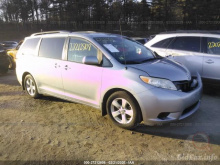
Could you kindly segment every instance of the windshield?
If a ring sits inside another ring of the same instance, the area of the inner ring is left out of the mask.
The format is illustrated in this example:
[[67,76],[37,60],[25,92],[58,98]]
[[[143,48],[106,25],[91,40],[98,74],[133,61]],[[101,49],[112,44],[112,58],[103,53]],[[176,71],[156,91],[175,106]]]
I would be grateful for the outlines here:
[[151,51],[141,44],[128,38],[120,37],[96,37],[98,38],[93,38],[104,48],[118,61],[123,64],[137,64],[145,62],[149,60],[155,59],[155,57],[153,53]]

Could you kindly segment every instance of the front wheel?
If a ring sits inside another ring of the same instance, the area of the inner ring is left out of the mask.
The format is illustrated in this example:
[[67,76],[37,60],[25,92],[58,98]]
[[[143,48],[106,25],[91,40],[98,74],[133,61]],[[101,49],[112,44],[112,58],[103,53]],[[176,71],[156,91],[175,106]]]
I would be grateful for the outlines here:
[[28,94],[32,97],[35,98],[39,98],[40,95],[39,95],[38,91],[37,86],[32,76],[31,75],[27,75],[25,78],[24,83],[25,89]]
[[121,91],[120,91],[112,94],[107,101],[106,107],[109,115],[113,122],[115,124],[120,127],[127,129],[132,129],[136,127],[141,121],[141,113],[140,109],[138,105],[132,96],[130,96],[127,92]]

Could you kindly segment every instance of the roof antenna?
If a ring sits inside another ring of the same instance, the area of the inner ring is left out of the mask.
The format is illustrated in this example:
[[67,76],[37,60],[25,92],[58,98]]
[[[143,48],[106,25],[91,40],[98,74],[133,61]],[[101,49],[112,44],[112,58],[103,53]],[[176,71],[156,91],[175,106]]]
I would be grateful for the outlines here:
[[122,35],[121,20],[121,17],[119,20],[120,31],[121,33],[121,37],[123,45],[123,52],[125,64],[125,68],[127,71],[127,65],[126,58],[124,50],[125,47]]

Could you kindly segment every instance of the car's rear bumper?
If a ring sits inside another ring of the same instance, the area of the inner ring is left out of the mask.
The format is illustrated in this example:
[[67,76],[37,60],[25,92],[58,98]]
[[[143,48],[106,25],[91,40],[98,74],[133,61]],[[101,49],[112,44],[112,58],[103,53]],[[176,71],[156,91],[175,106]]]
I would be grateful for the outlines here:
[[191,115],[198,110],[200,106],[200,102],[202,95],[202,83],[200,75],[197,76],[198,82],[198,86],[193,90],[189,92],[174,91],[165,89],[158,88],[154,88],[149,90],[145,92],[139,93],[139,94],[135,96],[139,103],[142,113],[144,124],[149,125],[154,125],[161,124],[174,121],[183,119]]

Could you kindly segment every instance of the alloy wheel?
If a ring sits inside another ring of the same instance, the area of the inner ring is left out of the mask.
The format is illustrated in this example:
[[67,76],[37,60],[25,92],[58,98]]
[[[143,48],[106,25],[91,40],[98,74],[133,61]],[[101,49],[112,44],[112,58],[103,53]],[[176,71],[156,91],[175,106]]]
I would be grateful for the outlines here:
[[130,104],[126,99],[122,98],[117,98],[113,100],[111,104],[111,112],[112,116],[118,123],[123,124],[128,124],[132,121],[134,113],[133,112],[132,106]]
[[26,81],[26,88],[29,95],[34,96],[36,91],[36,87],[34,81],[32,79],[28,78]]

